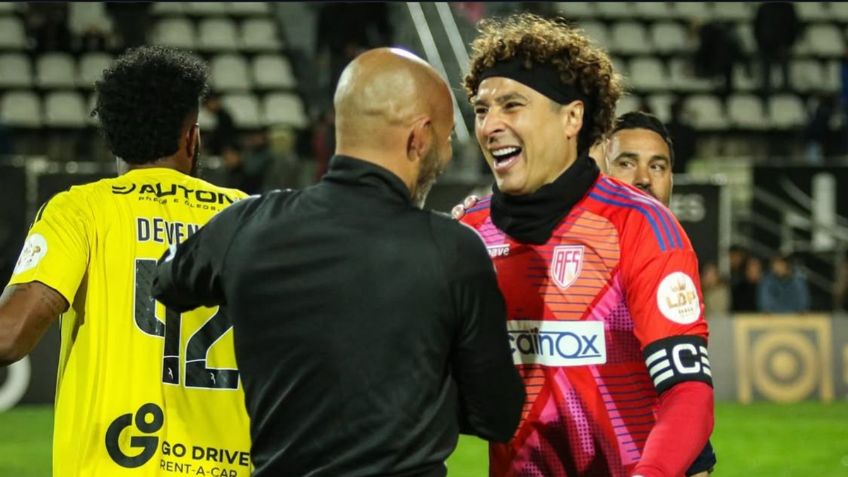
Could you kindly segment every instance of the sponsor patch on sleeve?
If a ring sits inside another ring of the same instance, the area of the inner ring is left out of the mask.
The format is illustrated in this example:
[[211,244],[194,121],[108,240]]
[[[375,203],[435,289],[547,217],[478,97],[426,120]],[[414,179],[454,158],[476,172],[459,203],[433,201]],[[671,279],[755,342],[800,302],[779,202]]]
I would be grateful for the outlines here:
[[29,236],[24,243],[23,249],[16,264],[13,274],[18,274],[30,270],[36,266],[46,254],[48,249],[46,239],[40,234],[36,233]]
[[691,277],[685,273],[677,271],[669,274],[660,282],[656,296],[658,308],[663,316],[669,320],[683,325],[694,323],[699,318],[701,310],[697,288]]

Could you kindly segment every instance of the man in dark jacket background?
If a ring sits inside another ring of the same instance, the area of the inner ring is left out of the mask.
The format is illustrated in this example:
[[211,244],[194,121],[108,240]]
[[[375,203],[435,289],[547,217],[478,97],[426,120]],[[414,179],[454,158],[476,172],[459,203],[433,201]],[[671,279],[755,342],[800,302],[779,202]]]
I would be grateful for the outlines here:
[[758,6],[754,22],[753,29],[761,64],[762,84],[763,94],[768,94],[772,91],[771,71],[774,65],[780,65],[783,78],[783,89],[788,89],[790,85],[789,72],[789,56],[794,45],[801,35],[802,24],[799,18],[794,4],[790,2],[762,2]]

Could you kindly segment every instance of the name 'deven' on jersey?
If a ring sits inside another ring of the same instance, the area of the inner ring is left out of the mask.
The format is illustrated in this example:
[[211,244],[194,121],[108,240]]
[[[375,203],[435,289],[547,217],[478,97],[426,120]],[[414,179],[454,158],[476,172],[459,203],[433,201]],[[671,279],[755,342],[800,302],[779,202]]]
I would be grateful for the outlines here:
[[139,216],[136,220],[137,242],[144,242],[151,241],[170,245],[182,243],[187,238],[196,232],[200,227],[199,225],[179,222],[171,222],[159,217],[147,218]]

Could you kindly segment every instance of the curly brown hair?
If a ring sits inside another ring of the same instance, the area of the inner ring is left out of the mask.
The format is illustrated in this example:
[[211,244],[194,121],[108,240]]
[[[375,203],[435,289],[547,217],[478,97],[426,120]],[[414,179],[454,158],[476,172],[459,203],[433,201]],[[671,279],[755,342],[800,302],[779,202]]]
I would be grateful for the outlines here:
[[578,136],[578,151],[584,151],[611,130],[615,117],[616,103],[623,93],[622,79],[613,69],[612,64],[606,52],[592,44],[582,31],[560,19],[548,19],[529,13],[519,13],[505,18],[485,19],[478,24],[479,36],[473,41],[469,72],[464,79],[464,87],[470,100],[476,95],[480,82],[481,73],[499,62],[506,61],[519,56],[523,57],[528,68],[535,64],[552,64],[559,72],[562,83],[578,88],[589,100],[584,113],[584,126]]

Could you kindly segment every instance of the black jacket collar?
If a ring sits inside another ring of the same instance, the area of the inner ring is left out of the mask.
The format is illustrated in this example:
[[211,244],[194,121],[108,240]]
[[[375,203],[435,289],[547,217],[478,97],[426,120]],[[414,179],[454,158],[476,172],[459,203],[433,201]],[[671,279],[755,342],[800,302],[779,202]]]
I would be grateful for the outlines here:
[[400,178],[392,172],[375,164],[349,156],[335,155],[330,160],[328,172],[322,180],[341,185],[358,186],[367,187],[378,192],[388,199],[398,200],[411,205],[412,203],[410,191]]
[[553,231],[561,221],[592,187],[600,172],[594,160],[585,154],[580,157],[553,182],[545,185],[533,193],[525,195],[510,195],[502,193],[494,184],[491,208],[491,217],[494,224],[501,230],[520,242],[538,245],[546,243],[550,238]]

